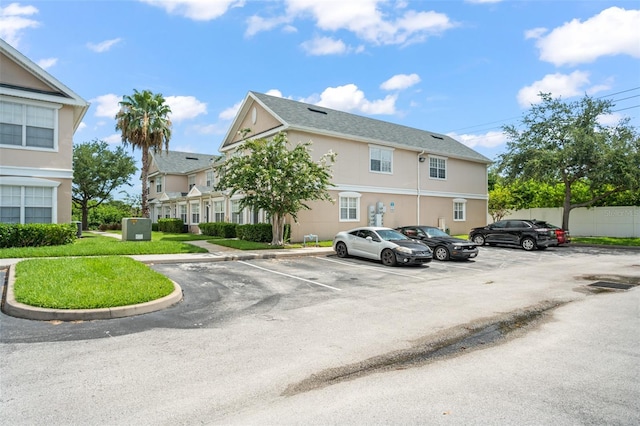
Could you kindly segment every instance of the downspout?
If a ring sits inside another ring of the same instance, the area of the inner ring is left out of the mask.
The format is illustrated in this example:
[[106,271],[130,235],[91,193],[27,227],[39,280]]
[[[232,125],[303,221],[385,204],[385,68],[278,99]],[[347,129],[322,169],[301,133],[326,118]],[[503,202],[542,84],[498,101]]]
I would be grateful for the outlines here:
[[423,154],[426,152],[424,150],[419,153],[418,152],[417,173],[417,214],[416,225],[420,225],[420,194],[421,190],[420,185],[420,165],[422,161],[421,159]]

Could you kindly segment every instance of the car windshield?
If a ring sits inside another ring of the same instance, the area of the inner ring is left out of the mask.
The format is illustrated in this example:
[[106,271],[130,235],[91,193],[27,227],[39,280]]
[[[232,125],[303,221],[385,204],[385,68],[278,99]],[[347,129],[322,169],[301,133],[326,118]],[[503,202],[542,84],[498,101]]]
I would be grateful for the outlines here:
[[390,230],[380,230],[376,231],[382,239],[387,241],[406,240],[411,239],[409,238],[403,234],[397,231],[389,229]]
[[450,235],[438,228],[420,228],[430,237],[447,237]]

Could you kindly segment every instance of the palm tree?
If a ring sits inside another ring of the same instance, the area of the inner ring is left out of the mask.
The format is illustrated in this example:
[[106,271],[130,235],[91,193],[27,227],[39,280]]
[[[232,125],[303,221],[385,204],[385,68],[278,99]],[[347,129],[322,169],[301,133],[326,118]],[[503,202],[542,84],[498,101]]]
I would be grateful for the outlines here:
[[149,209],[147,200],[148,190],[148,173],[150,165],[149,151],[152,149],[156,152],[164,150],[168,151],[172,124],[168,117],[172,111],[161,94],[154,94],[147,90],[138,92],[135,88],[132,96],[125,95],[120,103],[121,110],[115,116],[117,121],[115,129],[121,131],[124,146],[131,145],[133,150],[137,148],[142,151],[141,181],[142,185],[141,211],[142,217],[149,218]]

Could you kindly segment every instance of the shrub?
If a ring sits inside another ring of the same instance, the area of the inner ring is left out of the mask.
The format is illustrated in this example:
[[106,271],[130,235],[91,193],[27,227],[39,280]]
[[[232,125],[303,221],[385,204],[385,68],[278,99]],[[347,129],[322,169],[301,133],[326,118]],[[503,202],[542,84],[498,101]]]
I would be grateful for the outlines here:
[[73,243],[77,237],[77,226],[74,224],[4,224],[0,223],[0,248],[21,247],[34,247],[64,245]]
[[184,222],[180,219],[175,219],[165,218],[158,220],[158,230],[162,232],[173,233],[184,233]]
[[223,222],[211,222],[207,223],[200,223],[199,226],[201,232],[205,235],[226,238],[236,238],[237,234],[235,229],[239,226],[235,223]]
[[122,230],[122,224],[120,223],[107,223],[103,224],[100,224],[98,229],[101,231],[118,230]]
[[262,224],[253,224],[239,225],[236,230],[237,237],[243,240],[257,242],[271,242],[272,238],[272,225],[270,224],[260,223]]

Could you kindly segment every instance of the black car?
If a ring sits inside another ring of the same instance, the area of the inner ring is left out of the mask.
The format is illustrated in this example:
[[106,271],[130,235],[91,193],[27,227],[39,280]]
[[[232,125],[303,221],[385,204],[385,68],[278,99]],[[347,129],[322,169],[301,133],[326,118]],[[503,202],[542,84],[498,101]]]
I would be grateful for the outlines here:
[[555,232],[550,225],[543,221],[518,219],[509,219],[507,220],[501,220],[484,227],[472,228],[469,234],[469,239],[480,246],[485,244],[494,245],[506,245],[519,246],[528,251],[538,249],[543,250],[550,246],[555,246],[559,244]]
[[474,243],[470,241],[452,237],[437,227],[427,226],[403,226],[396,229],[408,237],[419,240],[425,243],[432,249],[434,258],[441,261],[452,259],[464,260],[476,257],[478,253],[478,249]]

